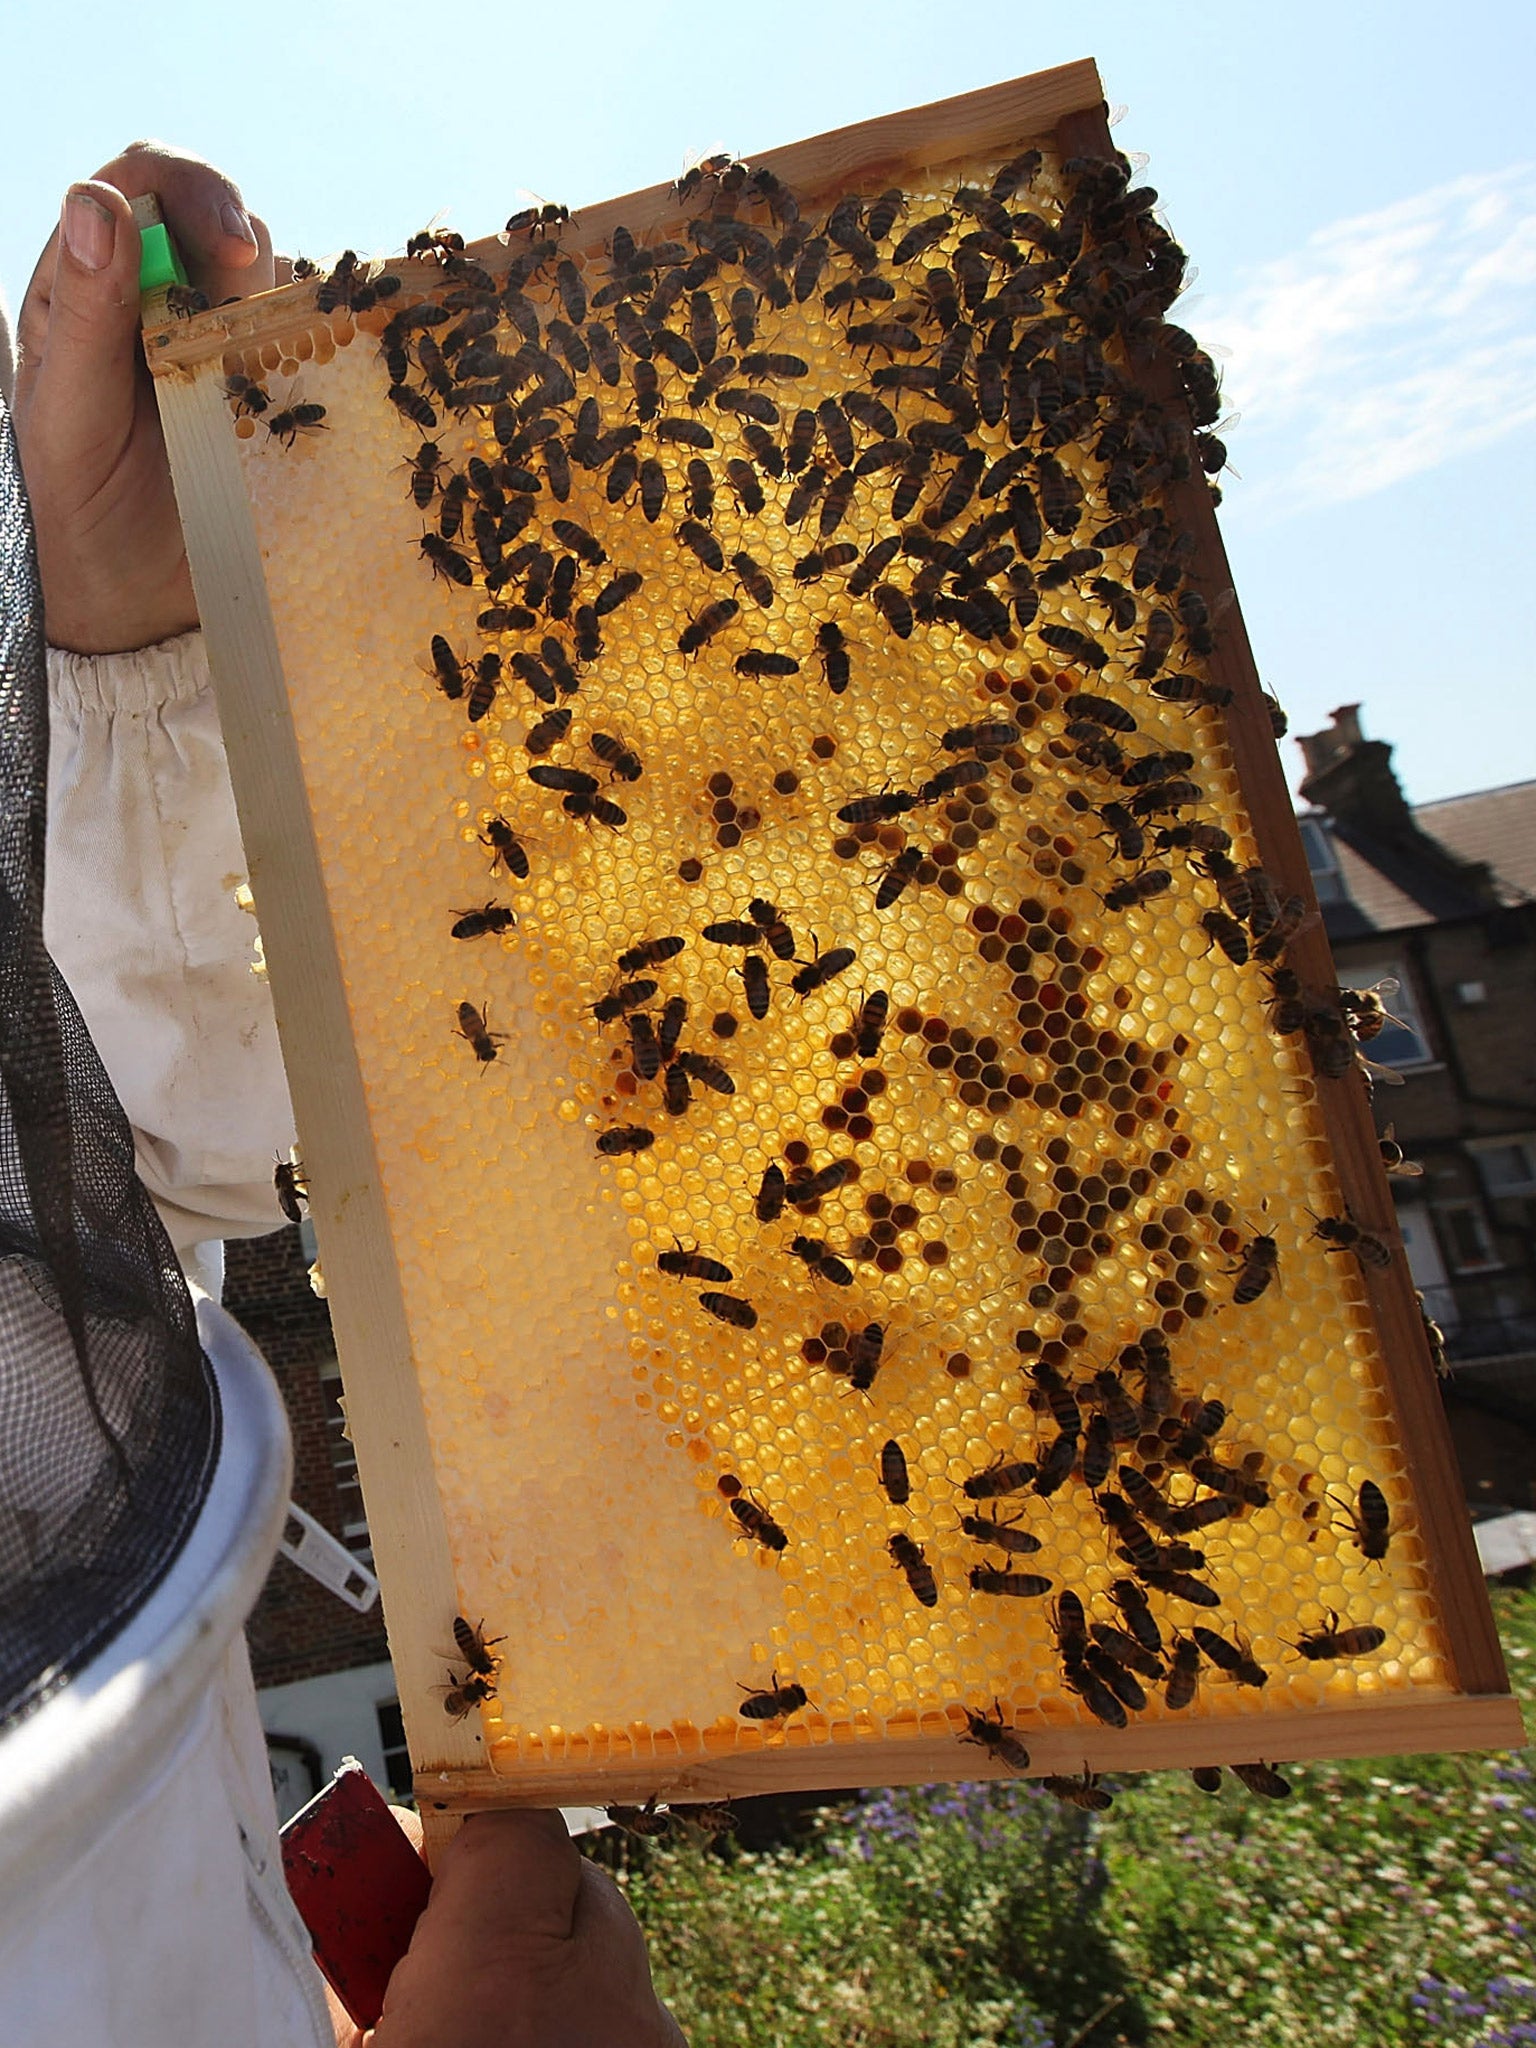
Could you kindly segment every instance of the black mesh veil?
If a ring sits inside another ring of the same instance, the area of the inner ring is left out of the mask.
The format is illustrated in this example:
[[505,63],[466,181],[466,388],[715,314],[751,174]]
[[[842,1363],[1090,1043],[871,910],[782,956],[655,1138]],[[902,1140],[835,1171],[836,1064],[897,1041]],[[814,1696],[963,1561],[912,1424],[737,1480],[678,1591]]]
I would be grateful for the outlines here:
[[45,951],[42,930],[48,724],[43,619],[32,532],[9,415],[0,397],[0,1728],[37,1705],[110,1641],[152,1590],[178,1551],[206,1493],[219,1440],[216,1392],[200,1350],[190,1297],[170,1243],[136,1174],[131,1131],[72,997]]

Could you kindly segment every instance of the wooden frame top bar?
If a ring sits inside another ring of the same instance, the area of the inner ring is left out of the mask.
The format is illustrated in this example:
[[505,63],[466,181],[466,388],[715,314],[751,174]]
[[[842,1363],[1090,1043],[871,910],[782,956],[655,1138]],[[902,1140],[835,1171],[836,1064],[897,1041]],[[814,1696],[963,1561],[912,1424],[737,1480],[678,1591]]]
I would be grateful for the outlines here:
[[[833,131],[755,155],[753,159],[808,196],[830,200],[840,189],[872,174],[895,176],[904,168],[943,163],[958,155],[1011,149],[1022,138],[1048,135],[1069,115],[1103,116],[1104,98],[1096,63],[1080,60],[1044,72]],[[316,282],[308,280],[147,331],[144,342],[155,374],[191,368],[232,347],[248,347],[297,331],[315,319]],[[561,236],[563,246],[584,253],[601,250],[615,227],[622,224],[639,236],[677,212],[675,186],[668,181],[584,209]],[[425,290],[442,281],[438,264],[417,258],[388,264],[407,289]],[[467,253],[493,271],[509,262],[506,239],[493,234],[470,244]]]

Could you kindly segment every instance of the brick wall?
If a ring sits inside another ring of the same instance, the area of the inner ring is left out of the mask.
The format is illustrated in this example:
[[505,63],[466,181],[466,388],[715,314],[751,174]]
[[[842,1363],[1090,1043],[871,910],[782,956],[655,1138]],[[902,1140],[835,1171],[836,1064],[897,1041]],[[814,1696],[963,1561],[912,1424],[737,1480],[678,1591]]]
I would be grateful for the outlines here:
[[[338,1488],[327,1424],[339,1383],[321,1377],[335,1357],[327,1307],[310,1290],[298,1229],[288,1228],[262,1239],[231,1241],[226,1247],[225,1305],[249,1333],[276,1375],[290,1419],[295,1461],[293,1499],[338,1537],[351,1513]],[[368,1664],[388,1656],[379,1608],[361,1616],[282,1557],[277,1558],[246,1629],[258,1689]]]

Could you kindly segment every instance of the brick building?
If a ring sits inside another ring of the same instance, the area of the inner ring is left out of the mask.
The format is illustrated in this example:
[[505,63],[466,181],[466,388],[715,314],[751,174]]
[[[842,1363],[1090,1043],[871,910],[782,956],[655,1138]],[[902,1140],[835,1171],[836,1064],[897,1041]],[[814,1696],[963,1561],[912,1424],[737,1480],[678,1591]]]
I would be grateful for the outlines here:
[[1357,705],[1335,711],[1330,729],[1300,739],[1306,765],[1301,830],[1342,983],[1362,987],[1389,977],[1399,985],[1383,997],[1397,1020],[1366,1050],[1400,1077],[1401,1086],[1376,1085],[1374,1105],[1379,1129],[1389,1125],[1423,1176],[1393,1181],[1398,1218],[1414,1278],[1446,1336],[1451,1371],[1443,1392],[1473,1508],[1536,1508],[1536,780],[1421,805],[1409,805],[1392,770],[1390,745],[1362,735]]

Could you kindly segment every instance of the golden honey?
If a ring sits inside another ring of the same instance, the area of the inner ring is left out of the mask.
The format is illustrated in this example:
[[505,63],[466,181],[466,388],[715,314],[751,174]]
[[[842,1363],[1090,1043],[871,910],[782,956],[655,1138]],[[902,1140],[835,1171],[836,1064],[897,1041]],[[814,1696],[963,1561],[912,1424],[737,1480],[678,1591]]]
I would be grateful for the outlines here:
[[[578,460],[561,499],[535,451],[534,511],[506,546],[567,555],[552,522],[577,521],[607,558],[576,565],[568,610],[511,633],[481,629],[482,612],[525,601],[517,576],[492,590],[465,523],[449,542],[474,574],[460,589],[422,557],[443,502],[413,503],[410,467],[424,435],[389,402],[379,342],[408,295],[354,319],[342,308],[290,347],[228,354],[223,370],[264,380],[275,404],[324,403],[324,429],[288,444],[237,418],[465,1615],[503,1641],[485,1735],[499,1771],[964,1732],[966,1708],[1062,1728],[1093,1718],[1057,1655],[1051,1597],[1075,1591],[1093,1621],[1120,1622],[1108,1588],[1132,1574],[1076,1457],[1063,1484],[977,1503],[964,1483],[1000,1460],[1044,1461],[1061,1430],[1037,1367],[1055,1371],[1089,1421],[1105,1371],[1141,1399],[1149,1330],[1167,1342],[1175,1405],[1225,1404],[1209,1455],[1260,1483],[1265,1502],[1189,1536],[1219,1607],[1150,1591],[1166,1644],[1196,1623],[1246,1638],[1270,1677],[1261,1694],[1206,1663],[1185,1719],[1263,1716],[1254,1751],[1283,1754],[1287,1711],[1452,1689],[1365,1291],[1355,1264],[1313,1237],[1313,1218],[1343,1212],[1304,1041],[1271,1030],[1263,968],[1229,961],[1202,920],[1223,907],[1214,879],[1156,831],[1195,821],[1223,829],[1239,866],[1257,861],[1218,709],[1162,700],[1134,673],[1158,592],[1138,592],[1134,630],[1115,628],[1092,580],[1136,588],[1138,537],[1055,583],[1050,566],[1115,520],[1095,426],[1050,451],[1085,499],[1075,532],[1047,532],[1028,564],[1039,610],[986,642],[942,615],[901,636],[875,593],[849,594],[856,561],[890,534],[954,536],[999,499],[940,516],[957,461],[941,448],[904,518],[890,509],[898,471],[856,473],[843,517],[789,519],[805,474],[756,463],[746,414],[692,399],[696,374],[657,352],[652,417],[626,354],[617,387],[593,364],[554,412],[568,441],[585,399],[665,476],[661,516]],[[814,291],[776,307],[758,293],[750,351],[803,360],[805,375],[740,379],[778,411],[775,439],[907,353],[850,344],[849,324],[882,320],[977,229],[954,188],[989,189],[993,162],[911,177],[877,263],[831,245]],[[1146,855],[1128,862],[1101,813],[1139,787],[1083,752],[1069,698],[1088,691],[1130,715],[1098,727],[1125,759],[1186,752],[1199,800],[1148,817]],[[511,670],[550,635],[574,658],[575,611],[628,571],[640,585],[605,615],[558,740],[523,744],[548,708]],[[951,221],[902,272],[897,303],[827,310],[828,291],[879,274],[905,231],[943,212]],[[613,267],[572,232],[522,288],[542,326],[567,317],[554,262],[574,260],[591,301]],[[1149,1467],[1171,1508],[1208,1496],[1150,1415],[1112,1461]],[[471,666],[490,651],[504,663],[488,714],[473,721],[433,676],[433,635]],[[457,414],[436,404],[446,470],[503,457],[488,406]],[[1330,1614],[1386,1632],[1370,1656],[1309,1662],[1291,1646]],[[1341,1509],[1368,1478],[1384,1491],[1394,1531],[1387,1561],[1366,1562]],[[589,776],[622,825],[571,815],[532,767]],[[673,1061],[647,1077],[630,1014],[658,1029],[673,998],[687,1005]],[[1073,188],[1049,151],[1019,206],[1057,224]],[[959,1518],[994,1511],[1040,1541],[1028,1556],[977,1544]],[[794,945],[714,942],[705,927],[753,924],[753,904],[772,905]],[[973,1590],[972,1567],[1046,1576],[1051,1596],[1012,1598]],[[1271,1236],[1278,1274],[1255,1301],[1234,1300],[1249,1245]],[[877,387],[902,427],[954,418],[926,392]],[[506,935],[453,939],[453,922],[488,901],[516,911]],[[747,1692],[796,1685],[808,1704],[767,1722],[740,1713]],[[1010,452],[1008,421],[970,418],[963,439],[992,463]],[[727,353],[738,263],[703,281]],[[1108,654],[1102,669],[1074,665],[1042,629],[1086,634]],[[526,880],[494,864],[488,835],[499,820],[527,850]],[[938,1594],[925,1605],[889,1545],[917,1544]],[[895,1506],[880,1483],[885,1444],[904,1452],[911,1493]],[[795,1204],[796,1181],[843,1161],[849,1176],[811,1205]],[[679,1250],[728,1270],[714,1286],[658,1269]],[[850,682],[831,690],[818,632],[839,628]],[[1118,909],[1116,886],[1156,866],[1172,884]],[[502,1040],[482,1059],[458,1028],[463,1002]],[[1077,336],[1057,278],[1032,316]],[[900,552],[881,581],[910,595],[926,557]],[[626,974],[619,956],[670,935],[682,949]],[[690,625],[728,598],[739,609],[690,654]],[[1007,745],[965,746],[957,727],[1012,722]],[[690,517],[716,539],[720,571],[678,536]],[[727,479],[730,460],[753,462],[761,512]],[[603,1133],[646,1131],[646,1149],[603,1156]],[[750,1328],[710,1311],[705,1293],[751,1305]],[[793,673],[740,673],[740,656],[787,656]],[[847,542],[856,559],[821,574],[804,558]],[[770,604],[732,567],[739,552],[772,580]],[[789,1199],[764,1221],[763,1178],[777,1168]],[[707,449],[656,432],[676,419],[707,430]],[[1181,629],[1168,670],[1204,674]],[[782,1549],[753,1537],[752,1509],[783,1531]],[[854,959],[819,982],[814,963],[842,948]],[[687,336],[691,291],[666,324]]]

